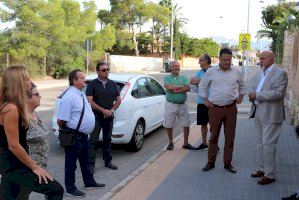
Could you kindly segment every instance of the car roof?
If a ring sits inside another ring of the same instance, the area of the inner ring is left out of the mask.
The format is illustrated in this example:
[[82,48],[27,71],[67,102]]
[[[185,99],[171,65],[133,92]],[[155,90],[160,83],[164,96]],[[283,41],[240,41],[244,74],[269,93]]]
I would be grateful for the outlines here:
[[[150,76],[140,74],[136,74],[122,73],[110,73],[109,75],[109,79],[120,82],[126,82],[135,77],[148,77]],[[99,76],[97,74],[93,74],[86,77],[87,82],[88,81],[90,81],[95,79]]]

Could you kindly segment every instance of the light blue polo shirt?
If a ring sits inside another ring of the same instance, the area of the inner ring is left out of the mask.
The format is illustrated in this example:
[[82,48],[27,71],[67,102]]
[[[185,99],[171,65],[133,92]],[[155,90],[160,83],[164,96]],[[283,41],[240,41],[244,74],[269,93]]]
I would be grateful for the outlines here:
[[[195,77],[200,79],[201,80],[205,74],[206,72],[205,71],[201,69],[202,70],[200,70],[196,73]],[[203,99],[202,97],[198,95],[198,98],[197,103],[200,104],[204,104]]]
[[85,109],[81,124],[79,130],[81,132],[86,134],[90,134],[93,130],[95,125],[95,117],[85,94],[85,93],[72,86],[70,88],[61,99],[59,110],[57,115],[57,119],[61,120],[66,121],[66,125],[67,127],[75,130],[77,127],[83,107],[83,97],[85,101]]

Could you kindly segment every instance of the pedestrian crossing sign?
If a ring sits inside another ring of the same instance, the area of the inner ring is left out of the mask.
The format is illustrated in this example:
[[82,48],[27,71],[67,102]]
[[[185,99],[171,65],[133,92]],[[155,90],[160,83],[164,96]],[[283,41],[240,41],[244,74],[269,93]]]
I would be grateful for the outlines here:
[[246,33],[240,33],[239,36],[239,43],[238,48],[244,50],[250,50],[250,44],[251,38],[250,34]]

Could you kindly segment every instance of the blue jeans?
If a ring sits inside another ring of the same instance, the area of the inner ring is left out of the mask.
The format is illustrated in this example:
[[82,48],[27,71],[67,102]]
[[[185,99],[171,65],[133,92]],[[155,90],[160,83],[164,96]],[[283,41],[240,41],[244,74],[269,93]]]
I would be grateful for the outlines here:
[[78,158],[79,161],[82,175],[85,186],[96,184],[92,174],[91,173],[90,168],[89,155],[89,151],[88,136],[82,133],[77,133],[75,136],[75,145],[69,147],[65,147],[65,184],[66,190],[67,192],[71,192],[77,189],[75,185],[75,172],[77,167],[76,162]]

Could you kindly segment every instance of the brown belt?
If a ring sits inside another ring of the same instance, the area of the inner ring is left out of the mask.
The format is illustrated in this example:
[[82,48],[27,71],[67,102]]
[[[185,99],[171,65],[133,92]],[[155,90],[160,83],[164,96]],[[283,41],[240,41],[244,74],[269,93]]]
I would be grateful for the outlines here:
[[235,106],[236,103],[235,102],[233,103],[228,105],[224,105],[222,106],[216,105],[214,104],[215,107],[224,108],[229,108]]

